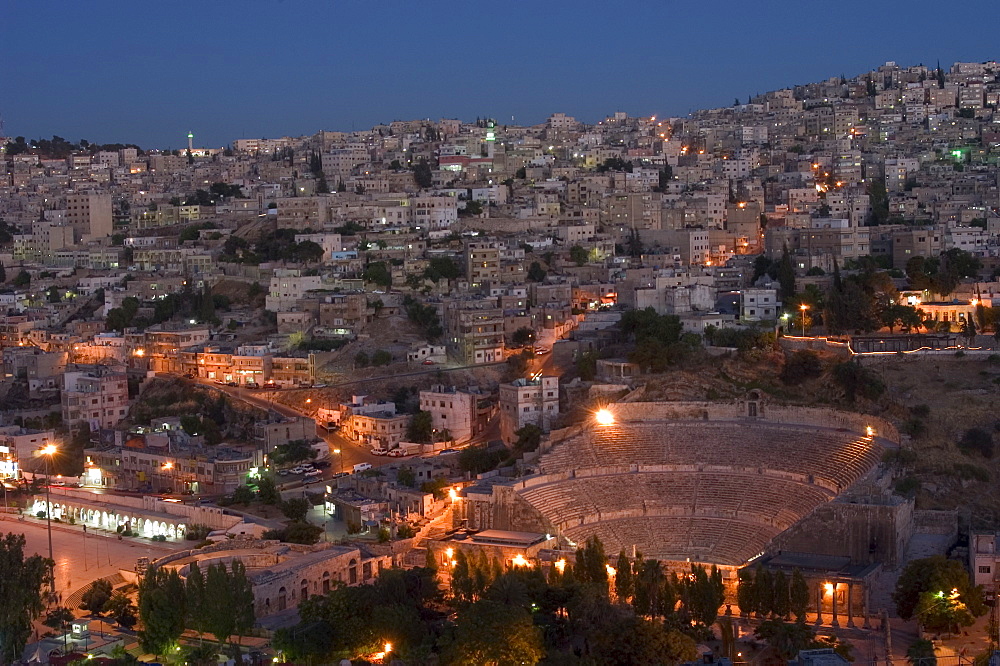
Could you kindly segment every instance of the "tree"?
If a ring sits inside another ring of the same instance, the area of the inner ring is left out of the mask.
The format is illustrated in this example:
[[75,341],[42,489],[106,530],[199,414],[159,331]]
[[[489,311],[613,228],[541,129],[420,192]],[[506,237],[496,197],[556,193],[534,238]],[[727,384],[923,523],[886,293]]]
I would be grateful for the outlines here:
[[975,619],[961,599],[957,588],[948,592],[942,591],[935,592],[927,591],[921,593],[914,614],[925,629],[932,632],[948,632],[957,633],[961,627],[971,626]]
[[575,245],[570,248],[569,252],[570,260],[574,262],[578,266],[582,266],[586,264],[588,259],[588,253],[586,249],[579,245]]
[[13,280],[12,283],[15,287],[26,287],[30,284],[31,280],[31,275],[25,270],[23,268]]
[[186,621],[186,627],[201,633],[206,633],[208,624],[208,605],[205,576],[197,562],[192,562],[185,583],[185,596],[187,616]]
[[869,200],[871,211],[867,221],[869,226],[883,225],[888,221],[889,215],[889,199],[885,182],[884,174],[876,172],[870,180],[868,188]]
[[621,550],[616,563],[615,588],[615,594],[619,602],[628,602],[633,595],[634,587],[632,564],[626,554],[625,549]]
[[778,264],[778,273],[777,278],[781,288],[781,296],[784,301],[793,298],[795,294],[795,277],[794,266],[787,245],[783,246],[782,256]]
[[817,352],[810,350],[799,350],[786,356],[784,366],[781,373],[781,378],[784,383],[790,385],[798,385],[805,381],[818,377],[822,372],[822,363]]
[[786,623],[779,620],[766,620],[760,624],[755,633],[758,639],[766,640],[778,657],[784,661],[794,658],[801,650],[809,648],[814,639],[814,633],[804,622]]
[[104,579],[96,579],[84,593],[81,599],[81,608],[99,616],[104,612],[112,594],[112,586],[110,582]]
[[413,171],[415,184],[420,188],[424,189],[432,187],[433,183],[433,171],[425,158],[421,158],[417,165],[415,165]]
[[258,497],[261,502],[265,504],[274,505],[280,501],[280,495],[273,477],[269,475],[263,475],[258,479],[257,486]]
[[363,279],[367,282],[371,282],[387,288],[392,286],[392,280],[391,274],[385,262],[379,261],[370,263],[367,265],[362,275]]
[[534,337],[534,331],[528,327],[521,327],[512,334],[511,339],[513,346],[518,347],[524,346],[532,341]]
[[359,351],[354,358],[354,363],[357,367],[362,368],[369,366],[370,360],[368,354],[363,351]]
[[662,623],[639,617],[618,615],[603,621],[594,634],[592,641],[593,663],[608,664],[628,664],[632,666],[657,666],[695,660],[698,656],[697,646],[692,638],[675,629],[668,630]]
[[111,597],[106,605],[105,609],[111,619],[121,627],[128,629],[135,625],[137,618],[137,609],[128,596],[122,592],[115,592]]
[[778,570],[775,574],[772,580],[773,588],[773,612],[775,616],[785,619],[789,617],[791,609],[789,580],[782,570]]
[[533,665],[538,663],[545,655],[540,629],[534,626],[530,614],[523,609],[487,600],[482,600],[472,604],[457,616],[455,641],[450,647],[450,658],[447,663],[475,666],[490,665],[496,666]]
[[41,615],[44,608],[41,590],[51,571],[50,562],[37,555],[24,558],[25,539],[24,535],[9,533],[0,537],[0,570],[3,574],[0,578],[0,598],[3,602],[0,606],[0,663],[9,664],[19,658],[32,632],[32,622]]
[[916,641],[907,648],[906,654],[908,663],[914,666],[936,666],[936,656],[933,642],[929,639],[924,638]]
[[0,265],[0,283],[2,283],[6,282],[7,277],[6,276],[6,272],[5,268],[1,262]]
[[738,571],[737,594],[737,601],[741,614],[748,615],[757,607],[756,596],[756,590],[753,572],[748,566]]
[[149,569],[140,582],[139,589],[139,615],[143,628],[139,633],[140,644],[145,651],[158,655],[164,655],[183,633],[186,615],[184,584],[175,570]]
[[983,602],[981,587],[972,585],[967,572],[961,562],[947,559],[941,555],[910,561],[900,576],[892,596],[898,616],[906,620],[911,619],[916,613],[922,594],[926,592],[948,594],[955,590],[959,593],[956,599],[966,605],[970,613],[977,617],[985,613],[986,608]]
[[408,427],[407,434],[408,441],[423,443],[431,443],[433,434],[433,423],[431,413],[420,409],[412,418]]
[[541,282],[545,280],[547,274],[545,270],[541,268],[540,262],[534,261],[530,265],[527,274],[527,280],[534,282]]
[[296,521],[304,521],[312,505],[307,498],[292,498],[281,502],[280,507],[281,511],[289,520]]
[[531,452],[536,450],[540,444],[543,433],[542,429],[537,425],[529,423],[516,431],[514,433],[517,438],[514,443],[514,449],[518,452]]
[[232,500],[233,504],[242,504],[244,505],[249,504],[255,500],[257,495],[254,495],[253,489],[244,484],[237,486],[233,493]]
[[371,357],[371,364],[377,367],[391,364],[393,359],[391,353],[384,350],[376,350]]
[[800,570],[797,568],[793,570],[790,583],[789,598],[789,609],[791,613],[795,615],[796,620],[800,622],[804,622],[809,602],[810,597],[808,585],[803,575]]

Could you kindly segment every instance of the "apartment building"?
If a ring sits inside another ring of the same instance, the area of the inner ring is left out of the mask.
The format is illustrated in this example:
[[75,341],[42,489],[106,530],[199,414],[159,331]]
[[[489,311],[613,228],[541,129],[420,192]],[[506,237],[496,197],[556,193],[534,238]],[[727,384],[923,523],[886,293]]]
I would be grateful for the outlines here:
[[504,361],[504,311],[496,306],[494,300],[457,300],[446,302],[445,307],[444,325],[449,346],[461,362],[467,364],[478,364]]
[[477,392],[460,390],[453,386],[436,385],[419,393],[420,409],[431,414],[433,427],[439,433],[447,431],[449,439],[461,444],[469,440],[481,430],[483,423],[479,417],[480,411],[479,406],[484,397]]
[[113,230],[112,202],[110,194],[90,192],[68,194],[66,198],[66,221],[75,231],[77,237],[84,241],[109,237]]
[[536,425],[547,433],[559,413],[559,379],[554,376],[536,376],[531,378],[522,378],[499,386],[499,400],[501,437],[506,444],[510,445],[517,440],[516,432],[528,424]]
[[128,383],[124,372],[108,366],[94,365],[89,366],[73,364],[67,367],[67,371],[63,376],[63,388],[61,396],[63,422],[71,428],[87,422],[92,430],[113,428],[122,419],[126,416],[129,406]]

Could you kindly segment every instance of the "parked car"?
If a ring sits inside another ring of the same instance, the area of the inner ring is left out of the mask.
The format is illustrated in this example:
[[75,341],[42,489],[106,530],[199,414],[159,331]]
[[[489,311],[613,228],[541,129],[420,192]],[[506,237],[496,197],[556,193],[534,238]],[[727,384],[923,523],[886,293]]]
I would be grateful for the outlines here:
[[227,383],[227,386],[232,387],[238,387],[238,383],[233,381],[231,381]]
[[436,362],[434,360],[428,359],[422,362],[423,365],[435,365]]
[[373,448],[371,451],[372,454],[376,456],[384,456],[388,454],[390,452],[386,449],[378,448]]
[[195,375],[194,374],[189,372],[190,373],[184,373],[183,376],[184,378],[189,379],[194,379],[195,377]]
[[341,478],[346,476],[350,476],[348,472],[339,472],[331,475],[330,479],[336,479]]
[[290,470],[292,474],[301,474],[306,471],[303,467],[300,466],[296,466]]
[[290,471],[287,469],[282,469],[277,472],[279,476],[286,476],[290,474]]
[[329,461],[318,461],[314,463],[314,467],[323,469],[331,467],[331,462]]
[[322,471],[314,469],[306,472],[304,476],[306,477],[313,478],[317,477],[322,475]]
[[397,448],[389,451],[387,456],[394,457],[405,457],[407,454],[406,450],[401,448]]
[[447,455],[456,453],[460,452],[456,449],[441,449],[443,450],[439,451],[438,455]]
[[357,473],[365,471],[372,469],[372,465],[369,463],[360,463],[353,466],[353,473]]

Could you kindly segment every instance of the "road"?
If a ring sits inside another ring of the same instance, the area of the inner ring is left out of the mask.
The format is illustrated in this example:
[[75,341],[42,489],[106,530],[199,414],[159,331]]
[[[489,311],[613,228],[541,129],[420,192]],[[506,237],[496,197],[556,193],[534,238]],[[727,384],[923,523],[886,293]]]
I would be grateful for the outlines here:
[[[331,453],[330,459],[331,467],[324,472],[324,479],[332,474],[340,471],[351,472],[355,464],[368,463],[375,467],[389,463],[399,459],[372,455],[367,447],[354,443],[335,432],[329,432],[317,426],[316,435],[328,443]],[[270,410],[287,417],[298,417],[306,415],[291,407],[273,401],[273,395],[276,391],[253,390],[217,384],[208,380],[198,379],[189,381],[196,382],[205,387],[221,391],[236,399],[265,410]],[[290,481],[301,477],[279,477],[279,481]],[[340,455],[332,452],[336,450],[341,450]]]
[[[377,467],[405,459],[373,455],[368,447],[354,443],[335,432],[330,432],[318,426],[315,434],[329,444],[331,467],[325,470],[323,476],[312,482],[310,486],[319,487],[320,482],[340,471],[351,472],[355,465],[365,463]],[[265,410],[270,410],[287,417],[299,417],[305,414],[289,406],[274,402],[275,393],[282,391],[311,389],[292,389],[270,390],[249,389],[221,384],[202,378],[185,380],[226,393],[233,398]],[[572,351],[575,346],[557,340],[549,354],[539,356],[531,360],[531,371],[536,372],[540,371],[546,375],[561,375],[573,364]],[[392,375],[395,378],[410,377],[433,373],[480,368],[484,366],[462,366],[446,368],[440,364],[416,371]],[[475,438],[474,443],[483,443],[499,437],[498,423],[492,423],[485,431]],[[373,377],[326,385],[325,389],[382,380],[386,377]],[[278,477],[279,482],[285,483],[302,479],[297,476]]]
[[[169,543],[158,543],[132,538],[118,540],[117,536],[108,536],[103,531],[90,529],[85,534],[80,526],[52,525],[53,552],[55,561],[56,588],[65,600],[74,592],[88,585],[91,581],[117,573],[121,569],[133,570],[139,557],[148,557],[153,560],[185,547],[185,542]],[[48,557],[47,529],[44,521],[27,520],[18,522],[16,514],[0,514],[0,531],[24,534],[26,538],[25,556],[36,554]]]

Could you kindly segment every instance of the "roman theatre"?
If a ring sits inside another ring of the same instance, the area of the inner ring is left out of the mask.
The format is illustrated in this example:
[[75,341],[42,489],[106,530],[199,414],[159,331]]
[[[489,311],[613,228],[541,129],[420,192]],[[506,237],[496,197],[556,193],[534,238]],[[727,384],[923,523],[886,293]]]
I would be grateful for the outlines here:
[[[459,524],[470,529],[494,529],[550,533],[571,547],[597,535],[611,556],[623,549],[681,566],[693,561],[732,570],[779,548],[779,535],[795,550],[847,555],[854,560],[867,559],[872,541],[880,543],[878,559],[892,561],[909,536],[909,517],[893,515],[906,507],[888,497],[875,500],[879,464],[884,448],[898,446],[898,433],[890,423],[875,417],[826,409],[771,406],[755,391],[738,403],[619,403],[608,405],[609,423],[594,421],[553,433],[529,459],[529,476],[483,479],[466,489],[456,511]],[[833,548],[812,548],[811,530],[793,529],[825,507],[848,504],[842,496],[861,488],[869,510],[861,534],[854,523],[858,502],[833,521],[852,533]],[[889,517],[870,517],[887,508]]]

